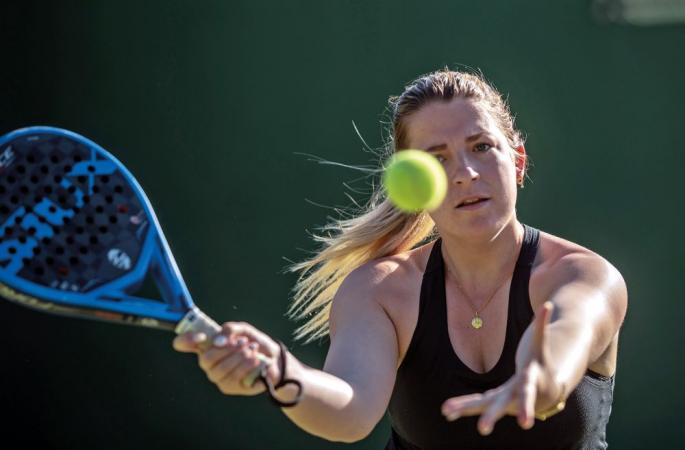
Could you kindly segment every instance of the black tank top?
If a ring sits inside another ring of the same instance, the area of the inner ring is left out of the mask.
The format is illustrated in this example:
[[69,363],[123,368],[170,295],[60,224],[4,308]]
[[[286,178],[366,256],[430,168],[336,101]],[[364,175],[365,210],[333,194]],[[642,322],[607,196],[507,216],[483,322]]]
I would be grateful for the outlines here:
[[440,240],[435,242],[424,274],[421,288],[418,321],[405,357],[398,370],[395,384],[388,410],[393,431],[385,450],[430,450],[491,449],[504,450],[607,449],[606,430],[613,399],[614,376],[608,378],[589,370],[568,398],[565,410],[544,421],[536,420],[533,429],[522,430],[513,416],[505,416],[496,423],[493,432],[488,436],[480,436],[476,427],[478,417],[465,417],[449,423],[440,412],[442,403],[451,397],[485,391],[505,383],[515,373],[515,353],[521,337],[534,316],[530,303],[528,286],[531,270],[539,245],[539,230],[524,225],[524,239],[514,271],[510,289],[505,343],[500,359],[490,371],[479,375],[461,361],[454,351],[449,338],[446,311],[445,273]]

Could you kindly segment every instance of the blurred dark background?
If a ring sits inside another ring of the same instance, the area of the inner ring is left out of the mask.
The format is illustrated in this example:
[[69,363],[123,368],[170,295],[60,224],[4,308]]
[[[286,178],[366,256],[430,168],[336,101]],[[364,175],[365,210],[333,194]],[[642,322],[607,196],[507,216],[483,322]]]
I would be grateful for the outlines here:
[[[321,367],[328,343],[303,346],[290,339],[295,325],[284,316],[295,276],[283,272],[289,260],[301,260],[315,247],[308,236],[339,206],[351,205],[343,184],[360,178],[359,172],[315,163],[301,153],[362,166],[376,161],[354,132],[353,121],[371,147],[381,147],[386,100],[419,74],[446,66],[479,68],[509,99],[533,162],[529,184],[520,192],[520,220],[591,248],[613,262],[625,276],[630,292],[629,310],[621,338],[614,409],[607,433],[610,446],[618,449],[677,448],[682,428],[677,412],[685,399],[681,347],[685,336],[680,227],[682,216],[683,121],[685,28],[674,13],[644,20],[628,15],[626,4],[585,0],[381,1],[125,1],[3,2],[0,8],[0,134],[28,125],[57,125],[84,134],[118,156],[135,173],[152,201],[196,302],[215,319],[248,321],[290,344],[293,353],[312,366]],[[52,449],[356,448],[382,449],[389,431],[385,420],[367,440],[350,446],[326,442],[300,431],[264,398],[223,397],[206,379],[192,357],[171,350],[172,335],[157,331],[48,316],[0,301],[0,320],[5,337],[0,373],[0,401],[5,411],[0,427],[3,438]]]

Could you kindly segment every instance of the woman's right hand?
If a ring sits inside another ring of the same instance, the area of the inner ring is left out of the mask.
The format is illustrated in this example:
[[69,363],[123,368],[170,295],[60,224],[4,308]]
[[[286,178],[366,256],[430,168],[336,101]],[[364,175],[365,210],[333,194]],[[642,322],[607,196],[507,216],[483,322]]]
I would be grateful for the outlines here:
[[[270,362],[278,357],[279,345],[268,336],[247,323],[239,322],[228,322],[222,325],[222,331],[210,339],[205,333],[186,333],[175,338],[173,342],[174,349],[180,352],[197,354],[199,367],[206,373],[209,380],[217,386],[222,393],[229,395],[257,395],[265,390],[264,384],[258,381],[250,383],[245,381],[257,379],[258,372],[263,364],[267,364],[264,360],[264,355]],[[276,383],[280,376],[277,364],[269,363],[267,369],[267,377],[272,383]]]

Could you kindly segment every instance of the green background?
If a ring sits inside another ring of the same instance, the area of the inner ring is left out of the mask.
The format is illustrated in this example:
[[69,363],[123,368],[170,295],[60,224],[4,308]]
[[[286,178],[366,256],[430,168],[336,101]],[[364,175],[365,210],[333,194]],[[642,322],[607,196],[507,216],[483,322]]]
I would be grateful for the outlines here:
[[[629,284],[629,312],[621,336],[614,409],[607,433],[610,446],[619,449],[676,448],[683,431],[676,413],[683,402],[681,348],[685,332],[681,262],[682,181],[685,26],[634,27],[597,21],[588,0],[374,1],[239,1],[4,2],[0,8],[0,134],[25,125],[54,125],[81,132],[117,155],[135,173],[152,201],[196,302],[217,320],[245,320],[289,343],[295,355],[310,365],[321,367],[328,343],[301,346],[290,339],[294,324],[284,317],[295,276],[283,272],[288,260],[301,260],[315,247],[308,236],[341,206],[350,205],[343,182],[366,188],[359,172],[314,163],[300,152],[359,166],[376,162],[354,131],[352,120],[371,147],[382,146],[386,100],[419,74],[446,66],[479,68],[508,97],[532,159],[531,181],[521,192],[518,209],[520,220],[595,250],[617,266]],[[44,315],[0,302],[4,349],[0,370],[0,403],[5,407],[2,434],[57,449],[344,448],[302,432],[263,398],[224,397],[207,381],[192,357],[171,350],[171,334]],[[368,439],[345,448],[382,449],[390,430],[385,420]]]

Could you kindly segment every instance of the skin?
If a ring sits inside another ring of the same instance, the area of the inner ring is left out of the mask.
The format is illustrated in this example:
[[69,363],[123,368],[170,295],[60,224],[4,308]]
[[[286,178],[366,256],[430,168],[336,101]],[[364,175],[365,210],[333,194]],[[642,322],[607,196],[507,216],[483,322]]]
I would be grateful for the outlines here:
[[[524,175],[513,158],[514,152],[525,155],[523,146],[513,150],[489,114],[475,102],[463,99],[429,102],[407,119],[409,147],[432,152],[443,164],[449,179],[448,197],[432,215],[443,241],[442,250],[447,269],[446,286],[449,337],[455,354],[474,371],[484,373],[493,368],[502,353],[506,328],[508,295],[513,267],[523,240],[523,229],[516,216],[517,177]],[[543,232],[531,273],[529,295],[535,317],[517,347],[515,374],[505,384],[485,393],[445,399],[441,410],[447,421],[478,414],[478,431],[487,436],[503,415],[514,415],[525,430],[534,425],[534,415],[569,395],[588,369],[610,377],[615,371],[619,330],[627,309],[627,289],[619,272],[606,260],[586,248]],[[417,322],[420,284],[432,243],[411,251],[370,262],[348,274],[333,302],[330,316],[331,342],[323,370],[306,367],[288,352],[288,376],[302,381],[305,395],[297,406],[282,411],[305,431],[330,440],[352,442],[366,437],[386,412],[398,367],[404,358]],[[200,366],[224,394],[253,395],[264,391],[261,385],[246,388],[239,382],[258,366],[257,352],[276,358],[279,349],[270,337],[248,324],[231,322],[224,325],[221,341],[203,351],[207,336],[187,334],[174,339],[175,350],[197,353]],[[480,209],[464,210],[456,207],[464,198],[476,195],[490,198]],[[468,325],[476,307],[486,325],[477,331]],[[280,378],[275,363],[268,370],[272,381]],[[281,394],[285,400],[294,394],[285,387]],[[485,310],[480,307],[492,296]]]

